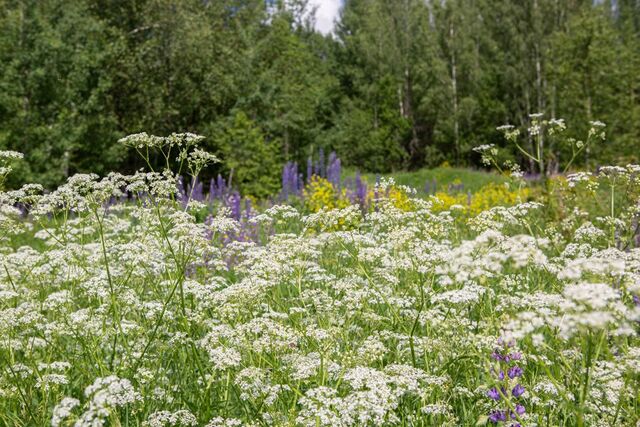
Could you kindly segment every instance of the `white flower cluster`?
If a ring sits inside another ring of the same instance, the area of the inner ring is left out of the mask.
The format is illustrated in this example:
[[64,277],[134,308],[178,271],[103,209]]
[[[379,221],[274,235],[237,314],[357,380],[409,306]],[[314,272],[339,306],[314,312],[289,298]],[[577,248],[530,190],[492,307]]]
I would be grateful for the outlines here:
[[185,427],[192,426],[199,426],[198,422],[195,416],[189,410],[179,410],[174,412],[168,411],[160,411],[152,413],[142,425],[144,427],[158,427],[181,426]]
[[[620,425],[634,425],[639,391],[640,249],[631,241],[639,217],[636,209],[617,205],[613,213],[595,214],[567,198],[562,220],[549,220],[540,202],[492,207],[476,216],[435,210],[437,200],[410,199],[410,208],[398,209],[380,184],[375,207],[369,213],[356,206],[307,214],[290,206],[267,207],[249,221],[232,219],[228,210],[200,213],[187,209],[175,199],[176,178],[172,173],[137,173],[131,176],[76,175],[57,190],[42,196],[39,188],[29,187],[0,196],[12,204],[30,198],[30,215],[9,218],[0,256],[0,353],[8,356],[0,371],[0,424],[18,413],[28,424],[51,423],[54,427],[119,425],[228,427],[268,425],[307,426],[474,425],[488,416],[495,402],[487,394],[495,385],[495,348],[509,347],[522,370],[501,373],[521,382],[526,425],[574,424],[577,406],[590,426],[615,421]],[[634,167],[591,175],[573,175],[568,193],[581,194],[580,182],[605,182],[615,175],[616,185],[636,185]],[[126,191],[138,196],[122,204],[111,200]],[[250,239],[234,239],[249,227],[261,231]],[[175,143],[190,144],[177,135]]]
[[174,133],[167,137],[161,137],[147,134],[146,132],[136,134],[132,134],[120,139],[118,142],[126,146],[139,149],[148,148],[160,148],[166,145],[180,147],[186,147],[195,146],[205,139],[203,136],[191,133]]

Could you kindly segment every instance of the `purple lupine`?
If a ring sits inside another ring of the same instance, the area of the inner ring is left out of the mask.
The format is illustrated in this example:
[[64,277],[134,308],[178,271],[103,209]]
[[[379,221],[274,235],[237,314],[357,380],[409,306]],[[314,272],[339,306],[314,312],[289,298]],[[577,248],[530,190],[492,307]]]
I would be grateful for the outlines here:
[[[495,360],[509,363],[510,362],[514,360],[519,360],[521,359],[521,355],[519,352],[509,353],[502,354],[498,348],[497,350],[496,350],[492,353],[491,357]],[[510,344],[505,345],[508,347],[509,345]]]
[[329,174],[329,170],[328,170],[331,166],[331,165],[337,158],[337,156],[335,152],[333,151],[331,151],[327,159],[327,177]]
[[287,162],[283,167],[282,171],[281,184],[282,189],[281,190],[281,200],[287,201],[289,197],[291,179],[290,178],[290,163],[292,162]]
[[217,178],[210,181],[208,200],[210,203],[216,200],[222,200],[224,196],[225,196],[227,192],[227,188],[225,180],[219,173]]
[[188,199],[187,190],[185,189],[184,182],[182,176],[179,176],[177,180],[177,199],[183,207],[185,207],[187,203]]
[[286,184],[286,193],[287,199],[290,195],[295,193],[296,182],[297,178],[297,164],[290,162],[288,162],[283,169],[283,190]]
[[493,410],[489,415],[489,421],[490,421],[497,424],[498,423],[502,421],[506,421],[507,419],[506,413],[507,412],[503,411]]
[[307,160],[307,169],[306,182],[308,183],[310,182],[314,172],[313,167],[313,161],[310,155]]
[[207,200],[210,204],[215,198],[215,189],[216,191],[215,180],[213,179],[211,179],[209,185],[209,189],[207,197]]
[[241,196],[237,191],[233,191],[227,198],[227,205],[230,209],[232,218],[239,221],[241,216]]
[[245,202],[244,213],[246,219],[250,219],[253,215],[253,213],[251,199],[247,198],[245,198],[244,201]]
[[432,184],[431,186],[433,194],[435,194],[437,191],[437,181],[434,177],[432,180]]
[[329,158],[329,164],[327,170],[327,178],[337,190],[341,187],[341,161],[337,156],[335,152],[331,152]]
[[244,242],[250,240],[248,228],[248,222],[246,221],[240,221],[240,227],[239,231],[232,236],[233,241]]
[[510,353],[505,356],[505,361],[508,362],[521,360],[522,356],[521,353],[517,352],[512,352],[514,353]]
[[248,221],[254,216],[254,211],[253,211],[251,199],[245,197],[244,202],[244,215],[243,228],[245,231],[246,236],[246,240],[257,241],[258,237],[257,228]]
[[303,186],[302,175],[299,171],[297,162],[294,165],[292,176],[291,175],[292,183],[291,190],[296,196],[300,196]]
[[[523,416],[526,411],[525,407],[524,406],[520,404],[516,404],[515,411],[515,412],[517,415],[518,416]],[[515,419],[516,417],[513,413],[512,415],[512,419]]]
[[217,178],[218,185],[218,189],[219,197],[221,197],[225,194],[227,193],[227,187],[225,179],[219,174]]
[[204,224],[207,225],[205,233],[207,240],[211,240],[213,237],[213,231],[210,227],[213,223],[214,218],[213,215],[209,214],[204,220]]
[[508,396],[510,390],[511,397],[510,402],[515,405],[505,409],[500,408],[492,410],[488,416],[489,421],[495,424],[505,423],[510,422],[509,427],[519,427],[520,425],[517,421],[526,411],[523,405],[514,400],[519,399],[527,390],[516,380],[524,374],[524,370],[516,364],[523,357],[520,353],[510,351],[511,344],[498,341],[503,347],[494,350],[490,357],[498,363],[498,369],[492,368],[492,372],[500,383],[500,388],[493,387],[487,392],[487,396],[491,399],[497,402],[501,401],[503,396]]
[[191,186],[188,187],[188,196],[193,200],[201,202],[204,201],[205,197],[204,198],[203,184],[195,177],[193,181]]
[[221,174],[218,174],[217,178],[216,189],[216,198],[220,199],[226,195],[228,191],[228,190],[225,179],[223,178]]
[[297,163],[293,162],[289,164],[288,171],[287,181],[288,189],[288,193],[292,193],[295,194],[297,186],[298,168]]
[[428,180],[425,183],[424,190],[425,194],[429,195],[430,193],[431,195],[430,188],[430,184]]
[[472,195],[471,191],[467,191],[467,205],[470,206],[471,206],[472,200]]
[[298,164],[295,162],[288,162],[283,166],[282,179],[282,183],[281,200],[288,200],[290,195],[294,195],[299,196],[301,193],[303,185],[302,182],[302,175],[298,171]]
[[494,387],[487,392],[487,396],[493,400],[497,400],[496,401],[500,400],[501,397],[500,393],[497,388]]
[[517,384],[512,390],[512,396],[518,398],[516,397],[520,397],[526,391],[524,387],[520,384]]
[[513,366],[508,369],[508,376],[510,379],[514,379],[523,375],[523,369],[517,366]]
[[357,196],[355,190],[354,181],[351,177],[346,177],[343,182],[343,185],[346,190],[346,194],[351,204],[356,204],[357,202]]
[[453,184],[453,183],[448,185],[448,192],[451,193],[457,193],[462,192],[464,188],[464,184],[460,183],[461,184]]

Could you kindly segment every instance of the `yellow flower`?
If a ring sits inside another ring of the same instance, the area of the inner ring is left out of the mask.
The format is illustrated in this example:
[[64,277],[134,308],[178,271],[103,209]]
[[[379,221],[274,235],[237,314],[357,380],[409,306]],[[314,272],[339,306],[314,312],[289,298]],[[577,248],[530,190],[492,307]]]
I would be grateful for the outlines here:
[[442,202],[434,206],[433,210],[437,212],[448,210],[455,205],[461,206],[469,215],[474,216],[485,210],[489,209],[496,206],[511,206],[524,201],[529,197],[529,188],[512,190],[504,184],[489,183],[475,193],[470,195],[462,193],[452,194],[441,192],[436,193],[435,197]]
[[346,192],[346,190],[338,191],[327,179],[317,176],[313,176],[309,184],[307,184],[303,191],[305,202],[305,206],[312,212],[317,212],[325,208],[329,209],[342,208],[350,205]]

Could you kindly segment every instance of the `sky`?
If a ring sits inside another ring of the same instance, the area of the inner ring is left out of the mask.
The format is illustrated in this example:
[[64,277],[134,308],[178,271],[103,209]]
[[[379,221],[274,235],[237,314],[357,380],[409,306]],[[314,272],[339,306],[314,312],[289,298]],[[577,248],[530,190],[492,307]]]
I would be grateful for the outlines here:
[[334,19],[338,16],[341,0],[310,0],[310,4],[313,6],[317,6],[316,17],[316,29],[324,34],[328,34],[333,30],[334,24]]

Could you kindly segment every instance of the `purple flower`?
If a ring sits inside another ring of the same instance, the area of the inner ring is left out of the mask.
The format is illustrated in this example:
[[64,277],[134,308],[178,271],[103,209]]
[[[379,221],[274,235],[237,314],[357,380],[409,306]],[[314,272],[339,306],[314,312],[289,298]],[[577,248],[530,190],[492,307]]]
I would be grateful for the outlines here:
[[182,176],[179,176],[177,182],[177,187],[178,193],[177,198],[183,207],[186,206],[187,202],[187,190],[185,189],[184,182]]
[[493,410],[489,415],[489,421],[494,422],[492,423],[497,423],[501,421],[506,421],[507,417],[506,418],[506,413],[505,411]]
[[516,404],[515,409],[515,414],[511,414],[511,418],[514,419],[518,416],[522,416],[526,411],[524,406],[520,404]]
[[312,158],[310,156],[307,161],[307,174],[306,179],[308,184],[311,180],[311,178],[314,173],[313,164]]
[[[508,391],[505,388],[511,380],[523,376],[524,370],[512,363],[521,359],[521,353],[518,352],[508,353],[508,348],[513,346],[515,343],[504,342],[499,339],[499,344],[503,347],[494,349],[491,355],[492,359],[497,360],[499,366],[491,369],[492,374],[496,376],[502,382],[503,386],[491,388],[487,393],[488,397],[495,401],[499,401],[503,395],[507,395]],[[514,401],[515,407],[492,410],[489,414],[489,421],[496,424],[509,420],[516,420],[525,413],[525,407]],[[511,390],[511,396],[516,400],[526,392],[525,388],[520,384],[516,384]],[[521,427],[520,423],[514,422],[507,424],[513,427]]]
[[523,375],[523,369],[517,366],[512,366],[514,367],[509,368],[508,373],[509,378],[512,379],[519,377]]
[[356,191],[356,195],[358,202],[364,211],[366,209],[366,205],[368,189],[366,183],[362,180],[359,172],[356,172],[355,183]]
[[192,180],[192,184],[187,187],[187,196],[190,196],[192,200],[202,202],[205,200],[203,188],[203,183],[201,182],[196,177]]
[[232,218],[237,219],[235,220],[240,220],[241,216],[241,198],[240,194],[235,190],[228,198],[227,205],[230,209]]
[[503,360],[503,356],[496,350],[491,355],[492,358],[497,361],[501,361]]
[[498,401],[496,400],[500,400],[501,397],[499,391],[494,387],[487,392],[487,396],[492,399]]
[[341,162],[335,153],[336,152],[331,152],[329,156],[327,171],[327,179],[332,183],[334,187],[339,189],[341,184]]
[[282,175],[282,185],[281,200],[288,200],[289,195],[299,195],[300,190],[302,186],[300,176],[298,172],[298,167],[297,163],[293,162],[289,162],[284,165]]
[[217,199],[221,199],[226,194],[227,190],[226,182],[224,178],[218,173],[217,179],[213,179],[210,181],[209,192],[209,202],[212,202]]
[[512,396],[518,398],[516,397],[520,397],[525,392],[525,388],[522,385],[518,384],[512,389]]
[[504,355],[502,360],[506,362],[506,363],[510,363],[511,361],[520,360],[521,358],[521,354],[517,352],[513,353]]

